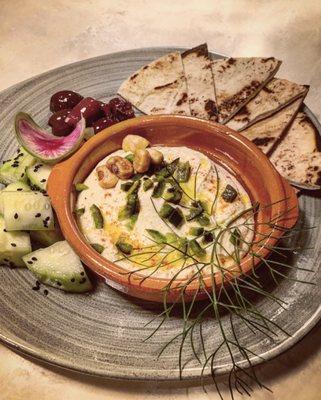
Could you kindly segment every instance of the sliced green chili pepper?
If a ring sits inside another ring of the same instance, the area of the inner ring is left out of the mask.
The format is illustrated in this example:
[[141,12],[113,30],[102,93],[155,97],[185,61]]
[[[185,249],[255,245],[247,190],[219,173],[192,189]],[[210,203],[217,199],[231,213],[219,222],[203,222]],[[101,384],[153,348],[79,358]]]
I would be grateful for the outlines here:
[[90,208],[91,213],[94,223],[96,229],[102,229],[104,226],[104,220],[101,212],[99,208],[94,204],[90,207]]

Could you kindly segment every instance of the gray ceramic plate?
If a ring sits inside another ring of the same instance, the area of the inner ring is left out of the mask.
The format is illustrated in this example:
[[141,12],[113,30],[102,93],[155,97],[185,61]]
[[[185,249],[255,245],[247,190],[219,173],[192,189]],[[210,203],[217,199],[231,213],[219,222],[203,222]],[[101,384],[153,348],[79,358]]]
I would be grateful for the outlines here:
[[[160,311],[155,306],[125,297],[102,282],[98,283],[95,291],[87,295],[71,295],[49,288],[49,296],[44,296],[43,291],[37,292],[32,290],[35,280],[27,270],[13,270],[3,267],[0,271],[0,339],[10,347],[47,362],[63,367],[91,374],[114,378],[178,380],[178,346],[174,345],[157,361],[157,355],[162,345],[181,330],[181,318],[171,318],[163,327],[161,332],[146,342],[142,342],[150,333],[153,327],[144,325]],[[72,89],[86,96],[91,96],[104,100],[114,95],[121,82],[139,67],[164,54],[173,50],[172,48],[150,48],[111,54],[59,68],[26,81],[6,90],[0,94],[0,156],[2,160],[10,156],[17,147],[13,133],[13,119],[16,112],[22,110],[29,113],[39,122],[45,126],[49,113],[48,105],[51,94],[62,89]],[[315,286],[301,284],[288,280],[283,280],[275,287],[268,281],[269,290],[286,302],[286,310],[267,299],[255,299],[257,305],[267,316],[287,330],[292,336],[288,337],[281,333],[273,340],[253,334],[239,326],[239,338],[247,347],[267,360],[286,350],[306,334],[319,320],[321,313],[321,270],[320,266],[321,228],[321,200],[315,194],[304,194],[300,197],[301,223],[318,227],[300,234],[297,240],[314,249],[290,255],[291,262],[296,265],[312,268],[314,272],[292,272],[291,276],[313,282]],[[210,320],[204,325],[204,334],[211,348],[218,344],[219,336],[217,324]],[[201,367],[196,361],[190,361],[186,366],[183,377],[196,378],[200,375]],[[217,372],[226,372],[230,366],[228,354],[223,351],[216,362]],[[186,347],[186,361],[191,357],[191,350]],[[254,356],[251,362],[258,363],[261,359]],[[319,130],[320,126],[314,121]]]

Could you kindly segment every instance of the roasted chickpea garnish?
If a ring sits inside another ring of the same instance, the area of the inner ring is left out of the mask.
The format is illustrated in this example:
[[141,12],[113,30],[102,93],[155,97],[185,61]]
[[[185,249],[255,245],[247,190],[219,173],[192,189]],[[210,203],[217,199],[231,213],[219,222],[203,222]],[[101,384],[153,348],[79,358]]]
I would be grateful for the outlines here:
[[105,165],[104,165],[97,167],[96,170],[98,176],[98,180],[99,184],[101,187],[106,189],[115,187],[118,181],[119,180],[117,176],[110,171]]
[[135,153],[134,159],[133,166],[136,172],[140,173],[144,173],[147,172],[150,166],[151,161],[151,157],[149,153],[146,149],[140,149],[142,150],[137,150]]
[[144,149],[150,145],[148,144],[150,144],[148,140],[140,136],[136,135],[127,135],[123,140],[122,145],[122,149],[127,152],[131,152],[134,153],[139,150]]
[[149,154],[151,159],[151,163],[154,165],[158,166],[161,165],[164,159],[164,158],[163,154],[159,151],[155,149],[151,148],[152,149],[148,149]]
[[134,173],[133,164],[132,166],[131,162],[124,158],[119,156],[112,156],[107,160],[106,165],[108,169],[120,179],[122,180],[126,180],[132,177]]

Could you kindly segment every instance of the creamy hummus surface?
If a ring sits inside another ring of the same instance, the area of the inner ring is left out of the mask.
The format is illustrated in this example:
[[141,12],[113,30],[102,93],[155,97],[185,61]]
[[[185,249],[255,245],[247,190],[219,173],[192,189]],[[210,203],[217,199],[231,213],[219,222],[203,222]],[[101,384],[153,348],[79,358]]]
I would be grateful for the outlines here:
[[[78,215],[78,225],[89,242],[107,259],[116,263],[125,269],[145,276],[150,275],[159,278],[171,278],[175,276],[180,279],[184,279],[201,270],[204,275],[208,274],[221,268],[228,268],[247,252],[253,238],[253,218],[249,213],[241,215],[245,210],[251,207],[251,201],[245,189],[233,175],[202,153],[186,147],[151,147],[164,155],[164,162],[168,165],[179,158],[180,163],[189,163],[189,174],[187,182],[181,182],[177,185],[182,197],[178,204],[164,200],[164,193],[160,197],[153,195],[157,183],[157,174],[148,173],[125,180],[119,180],[115,186],[107,189],[100,187],[96,167],[83,182],[88,188],[79,193],[75,209],[82,211]],[[123,189],[124,182],[132,182],[136,179],[141,181],[137,194],[139,205],[135,220],[123,219],[118,216],[128,200],[128,192]],[[180,210],[179,214],[182,219],[179,224],[167,216],[162,218],[164,202],[174,209]],[[97,206],[103,219],[103,227],[97,230],[92,213],[92,205]],[[124,157],[129,154],[120,150],[104,158],[97,166],[105,165],[107,160],[114,156]],[[165,191],[176,182],[169,176],[164,183]],[[145,190],[144,183],[147,179],[153,186]],[[119,243],[125,243],[130,248],[123,251]],[[199,206],[203,212],[194,217]],[[236,222],[230,222],[236,218]]]

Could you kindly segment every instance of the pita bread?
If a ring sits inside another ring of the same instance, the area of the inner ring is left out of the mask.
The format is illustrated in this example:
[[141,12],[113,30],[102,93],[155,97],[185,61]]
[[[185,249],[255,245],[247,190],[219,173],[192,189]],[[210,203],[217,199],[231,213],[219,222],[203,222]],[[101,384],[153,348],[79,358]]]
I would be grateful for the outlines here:
[[188,99],[192,117],[193,116],[208,120],[217,120],[217,112],[214,88],[214,81],[211,66],[211,61],[208,57],[208,53],[207,44],[202,44],[183,53],[182,56],[183,65],[187,84]]
[[260,121],[246,129],[240,132],[260,148],[264,153],[268,153],[274,147],[281,137],[294,118],[303,100],[301,97],[282,109],[272,116]]
[[274,164],[279,173],[295,184],[296,183],[308,186],[321,186],[321,152],[315,152],[302,155],[299,159],[278,159]]
[[187,95],[187,89],[181,56],[179,52],[174,52],[164,56],[141,68],[128,78],[119,88],[118,94],[133,104],[138,109],[147,114],[175,114],[190,115],[190,112]]
[[285,79],[273,78],[257,95],[244,106],[241,109],[226,125],[235,130],[242,130],[256,122],[273,114],[302,95],[304,98],[308,91],[309,86],[296,84]]
[[270,159],[281,175],[290,180],[307,185],[321,185],[321,153],[317,152],[317,131],[309,117],[304,112],[298,113],[286,135],[272,154]]
[[214,60],[212,64],[212,68],[214,79],[217,106],[219,114],[218,121],[224,124],[229,120],[252,98],[271,80],[277,71],[281,63],[273,57],[267,58],[251,57],[253,58],[231,58],[218,60]]

